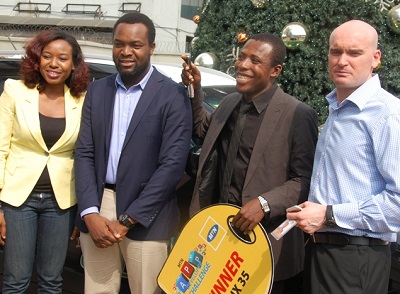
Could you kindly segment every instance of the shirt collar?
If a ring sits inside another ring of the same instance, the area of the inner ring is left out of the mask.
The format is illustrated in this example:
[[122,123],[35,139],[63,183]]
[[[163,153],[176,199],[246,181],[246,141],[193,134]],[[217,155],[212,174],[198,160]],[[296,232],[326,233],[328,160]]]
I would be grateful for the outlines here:
[[[154,66],[150,66],[150,68],[146,75],[143,78],[139,83],[132,86],[131,88],[133,88],[139,86],[141,89],[143,91],[150,77],[154,70]],[[118,73],[115,81],[116,88],[121,87],[126,90],[127,90],[122,80],[120,73]]]
[[253,99],[252,101],[256,109],[259,114],[267,107],[275,92],[278,86],[275,82],[269,89],[263,92]]
[[358,88],[339,105],[337,105],[338,100],[337,99],[337,89],[335,89],[326,96],[326,99],[331,107],[335,109],[347,104],[351,102],[357,106],[361,110],[363,109],[375,92],[381,88],[381,86],[378,74],[374,74],[373,77],[368,80]]

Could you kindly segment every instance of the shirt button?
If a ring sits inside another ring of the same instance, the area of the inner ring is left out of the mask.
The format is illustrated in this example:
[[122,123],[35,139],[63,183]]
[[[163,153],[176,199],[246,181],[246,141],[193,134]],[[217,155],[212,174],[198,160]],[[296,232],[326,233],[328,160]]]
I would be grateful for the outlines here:
[[44,154],[45,156],[49,156],[49,152],[45,151]]

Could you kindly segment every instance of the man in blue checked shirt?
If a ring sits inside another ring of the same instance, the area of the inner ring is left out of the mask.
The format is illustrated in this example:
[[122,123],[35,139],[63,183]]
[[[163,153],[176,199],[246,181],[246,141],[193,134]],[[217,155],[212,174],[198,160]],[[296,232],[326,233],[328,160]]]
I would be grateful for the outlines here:
[[390,270],[391,253],[389,243],[395,241],[396,235],[400,228],[400,100],[381,88],[379,76],[372,71],[380,65],[381,53],[378,47],[378,35],[375,29],[364,21],[352,20],[341,25],[332,32],[329,43],[329,74],[336,87],[326,98],[329,103],[329,116],[318,141],[308,201],[300,205],[304,210],[296,213],[287,213],[287,217],[298,221],[297,225],[310,236],[311,243],[308,276],[310,285],[306,285],[306,293],[375,293],[387,293]]

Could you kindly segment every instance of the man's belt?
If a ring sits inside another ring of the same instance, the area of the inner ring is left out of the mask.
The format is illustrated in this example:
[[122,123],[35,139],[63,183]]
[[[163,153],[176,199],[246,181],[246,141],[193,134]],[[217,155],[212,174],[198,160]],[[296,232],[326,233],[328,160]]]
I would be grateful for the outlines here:
[[322,244],[327,244],[340,246],[351,245],[374,246],[379,246],[388,245],[389,242],[379,239],[367,237],[359,236],[351,236],[346,234],[338,233],[314,233],[310,238],[313,243]]

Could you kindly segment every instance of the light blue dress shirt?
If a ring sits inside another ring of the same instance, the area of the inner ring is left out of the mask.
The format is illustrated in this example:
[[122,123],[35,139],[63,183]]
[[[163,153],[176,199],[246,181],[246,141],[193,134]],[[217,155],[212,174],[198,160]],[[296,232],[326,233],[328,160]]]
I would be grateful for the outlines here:
[[334,217],[338,226],[331,228],[324,228],[324,231],[334,231],[356,236],[366,236],[393,242],[397,239],[395,232],[400,231],[400,100],[381,88],[379,76],[375,75],[338,105],[336,89],[329,94],[326,98],[329,103],[329,116],[318,140],[314,163],[309,197],[309,201],[333,206]]
[[[115,184],[118,165],[122,148],[130,122],[143,91],[154,69],[151,65],[149,72],[145,76],[138,84],[134,85],[127,89],[124,84],[119,73],[117,74],[115,84],[116,88],[116,92],[113,113],[112,135],[111,136],[109,156],[106,177],[106,183]],[[90,207],[81,212],[81,217],[87,214],[92,213],[99,213],[99,207]]]
[[110,150],[107,168],[106,183],[115,184],[118,165],[119,160],[122,148],[130,122],[142,93],[153,71],[153,67],[150,67],[150,69],[144,78],[137,84],[127,89],[122,81],[120,74],[117,74],[116,83],[116,95],[114,105],[113,120],[112,133],[110,145]]

